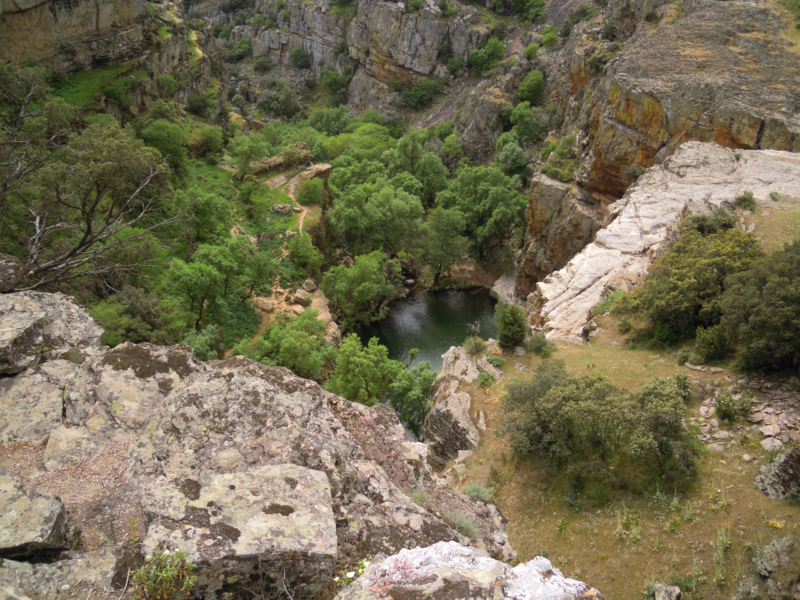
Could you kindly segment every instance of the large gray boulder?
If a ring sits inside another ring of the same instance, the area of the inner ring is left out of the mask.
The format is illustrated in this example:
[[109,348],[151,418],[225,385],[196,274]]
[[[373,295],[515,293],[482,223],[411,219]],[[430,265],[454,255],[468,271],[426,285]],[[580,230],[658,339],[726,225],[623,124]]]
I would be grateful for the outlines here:
[[58,498],[40,494],[33,490],[25,489],[19,479],[0,469],[0,558],[21,558],[70,549],[77,541],[78,531],[71,522],[62,502]]
[[489,557],[479,550],[464,547],[454,542],[440,542],[429,547],[404,550],[390,557],[377,557],[360,577],[337,596],[335,600],[380,600],[404,598],[424,598],[430,600],[450,600],[456,598],[466,598],[502,600],[600,600],[604,597],[598,591],[579,581],[567,578],[546,559],[541,556],[513,568]]
[[756,476],[754,483],[759,489],[771,499],[775,500],[780,499],[800,498],[800,449],[794,447],[777,457],[772,463],[764,465]]
[[771,600],[794,600],[800,597],[800,536],[792,535],[774,540],[767,547],[762,555],[757,559],[756,564],[757,571],[762,577],[767,578],[766,583],[767,594]]
[[59,293],[52,294],[30,291],[0,295],[0,374],[15,374],[77,346],[98,346],[104,331],[73,298]]
[[442,356],[443,362],[437,379],[442,380],[448,377],[452,377],[470,383],[476,381],[479,375],[475,362],[461,347],[453,346]]
[[471,398],[469,394],[457,391],[458,387],[457,381],[451,380],[440,385],[435,398],[435,403],[423,422],[423,433],[424,439],[430,450],[430,463],[439,470],[443,469],[448,461],[457,458],[459,451],[470,450],[477,447],[480,437],[477,429],[471,419],[469,412],[471,404]]

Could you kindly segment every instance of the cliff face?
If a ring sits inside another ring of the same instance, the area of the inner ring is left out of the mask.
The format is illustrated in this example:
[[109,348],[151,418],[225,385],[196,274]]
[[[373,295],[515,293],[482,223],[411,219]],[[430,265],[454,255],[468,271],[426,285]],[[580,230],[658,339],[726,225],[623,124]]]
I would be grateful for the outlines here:
[[145,12],[145,0],[1,0],[0,5],[0,59],[17,62],[31,57],[51,67],[58,75],[122,59],[141,52],[145,46],[143,23]]
[[[613,44],[596,40],[601,28],[599,24],[578,24],[562,52],[540,51],[540,60],[551,84],[561,114],[567,122],[576,120],[580,132],[578,143],[584,154],[575,184],[555,201],[549,193],[553,183],[534,182],[529,195],[527,246],[518,290],[527,294],[550,272],[562,268],[578,252],[591,242],[601,226],[615,216],[605,213],[644,169],[664,160],[686,141],[714,142],[728,148],[800,151],[800,118],[797,113],[796,81],[800,78],[800,62],[780,35],[788,25],[769,9],[751,4],[701,0],[683,1],[684,17],[675,14],[675,7],[646,1],[610,3],[608,18],[622,37],[634,27],[636,31],[600,73],[590,68],[589,59],[601,47],[610,50]],[[656,26],[642,20],[645,13],[661,20]]]

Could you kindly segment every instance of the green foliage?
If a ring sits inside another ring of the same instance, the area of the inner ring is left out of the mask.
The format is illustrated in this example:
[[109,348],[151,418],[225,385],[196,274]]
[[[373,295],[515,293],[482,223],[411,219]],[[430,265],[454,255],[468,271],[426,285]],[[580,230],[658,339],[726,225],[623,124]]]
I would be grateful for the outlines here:
[[589,20],[599,13],[599,8],[597,5],[586,3],[585,2],[569,11],[566,18],[562,23],[560,31],[560,34],[563,38],[569,36],[575,24],[579,22]]
[[524,55],[529,61],[534,59],[537,55],[540,45],[537,43],[533,43],[529,45],[524,49]]
[[212,324],[206,327],[200,332],[193,330],[189,332],[182,342],[195,350],[197,358],[202,361],[215,359],[220,357],[224,351],[225,332],[220,328]]
[[458,14],[458,9],[454,6],[445,0],[440,0],[439,5],[441,11],[441,16],[444,18],[448,18],[454,16]]
[[725,393],[714,398],[714,410],[721,421],[733,422],[739,417],[746,418],[750,415],[752,407],[752,401],[748,395],[742,393],[737,399],[729,393]]
[[281,116],[292,117],[298,113],[300,109],[297,93],[297,89],[294,83],[289,82],[282,80],[278,80],[265,87],[257,103],[262,110],[277,116]]
[[476,335],[474,335],[467,338],[462,346],[463,350],[469,355],[474,356],[481,353],[485,351],[486,347],[486,341]]
[[741,347],[741,363],[746,369],[766,370],[796,367],[800,364],[800,287],[800,240],[796,240],[772,255],[753,262],[747,271],[731,275],[726,281],[721,303],[723,313],[722,324]]
[[[326,66],[321,69],[321,80],[322,84],[330,89],[334,94],[343,91],[347,86],[349,82],[348,78],[338,73],[335,69]],[[330,135],[337,135],[332,133],[327,133]]]
[[527,153],[516,143],[509,143],[504,146],[502,150],[496,156],[496,161],[501,170],[508,175],[512,175],[525,172],[529,161]]
[[549,119],[542,109],[535,107],[531,107],[530,103],[526,101],[516,106],[511,114],[510,120],[520,140],[524,142],[537,142],[546,132],[549,125]]
[[403,90],[401,93],[401,99],[406,105],[416,110],[429,106],[435,98],[437,94],[441,93],[442,87],[440,83],[433,79],[423,79],[417,83],[410,89]]
[[185,164],[186,154],[183,145],[186,140],[186,135],[180,126],[163,119],[160,119],[155,121],[141,132],[141,136],[148,145],[157,149],[166,160],[174,171],[181,174],[185,172]]
[[264,74],[268,72],[272,69],[273,65],[268,55],[262,54],[255,57],[252,63],[253,68],[256,73]]
[[199,133],[199,150],[201,156],[207,156],[211,154],[215,155],[219,154],[222,149],[222,132],[218,127],[202,127]]
[[454,57],[447,60],[447,68],[451,75],[456,75],[461,69],[463,64],[461,58]]
[[695,457],[686,444],[674,445],[684,439],[682,424],[686,400],[685,389],[674,377],[646,381],[635,394],[613,384],[602,378],[588,376],[578,377],[571,375],[561,361],[545,361],[537,366],[532,379],[511,383],[504,401],[505,419],[502,431],[511,433],[511,447],[519,456],[534,455],[551,461],[555,467],[569,466],[570,471],[582,479],[598,477],[600,481],[608,481],[613,475],[612,467],[624,465],[628,474],[639,480],[655,476],[671,487],[684,487],[696,477]]
[[505,44],[497,38],[493,37],[488,40],[482,47],[471,51],[469,55],[469,64],[474,74],[480,75],[494,67],[502,58],[505,53]]
[[542,101],[545,88],[543,72],[537,70],[532,70],[521,83],[519,87],[518,94],[519,99],[523,102],[528,102],[532,105],[538,105]]
[[444,513],[444,519],[455,529],[462,534],[472,539],[478,538],[479,532],[473,521],[467,517],[463,515],[455,513]]
[[187,109],[192,113],[204,118],[208,116],[214,107],[214,103],[211,91],[207,91],[201,94],[189,94],[187,98]]
[[424,2],[423,0],[405,0],[405,6],[406,12],[418,12],[421,8]]
[[526,349],[544,358],[549,357],[556,349],[556,347],[548,341],[544,332],[540,331],[537,331],[532,333],[531,339],[524,344]]
[[668,342],[678,337],[691,336],[698,326],[708,327],[719,322],[722,312],[720,301],[726,276],[744,271],[749,268],[752,262],[763,255],[759,241],[753,236],[736,229],[719,232],[706,236],[694,231],[687,232],[662,258],[654,262],[643,285],[618,299],[611,310],[613,314],[638,318],[653,332],[654,340]]
[[605,66],[613,57],[612,53],[607,48],[597,48],[593,54],[589,57],[588,64],[594,71],[601,71]]
[[243,36],[236,44],[231,47],[227,47],[223,46],[222,51],[222,57],[225,62],[239,62],[252,55],[252,44],[249,38]]
[[194,573],[196,566],[187,561],[185,553],[180,550],[173,552],[157,550],[147,558],[142,566],[131,573],[131,582],[134,600],[177,600],[188,599],[192,594],[197,584],[197,578]]
[[689,361],[696,364],[701,364],[709,361],[723,358],[730,346],[729,343],[728,333],[725,328],[720,325],[716,325],[706,328],[701,326],[696,329],[696,342],[691,355]]
[[592,309],[590,314],[592,317],[600,315],[610,311],[616,301],[626,293],[621,290],[615,290],[606,296]]
[[262,363],[283,366],[289,369],[299,376],[321,381],[332,368],[336,358],[336,348],[325,338],[326,324],[318,318],[318,310],[308,309],[296,317],[291,317],[286,313],[279,313],[275,320],[251,347],[245,342],[237,345],[234,354],[242,354]]
[[484,371],[480,373],[476,381],[479,386],[485,389],[490,387],[495,381],[494,376],[489,373]]
[[684,228],[697,231],[703,235],[707,235],[736,227],[738,221],[737,216],[734,212],[723,207],[719,207],[712,210],[711,214],[695,214],[689,215],[682,220],[681,225]]
[[330,302],[331,307],[340,316],[340,322],[347,330],[358,323],[368,323],[383,317],[386,309],[384,300],[390,300],[398,297],[401,288],[402,276],[398,259],[390,259],[380,251],[375,251],[369,254],[357,256],[352,267],[342,265],[332,268],[324,276],[321,288]]
[[450,136],[454,131],[452,119],[447,121],[444,121],[437,124],[434,129],[434,136],[443,142]]
[[258,133],[251,133],[250,135],[238,134],[231,141],[229,149],[234,158],[234,162],[241,181],[250,173],[252,163],[265,156],[270,156],[273,152],[273,148],[263,136]]
[[161,97],[166,98],[172,97],[177,89],[177,83],[172,75],[165,74],[161,74],[156,79]]
[[176,258],[170,265],[170,277],[176,288],[189,302],[189,310],[198,315],[193,328],[198,329],[202,320],[204,310],[222,294],[224,277],[216,268],[204,263],[188,263]]
[[363,346],[355,333],[346,336],[340,347],[335,370],[326,384],[327,389],[348,399],[370,406],[382,401],[388,394],[392,384],[403,369],[402,363],[389,359],[386,347],[379,344],[377,338],[371,338],[367,346]]
[[299,188],[296,195],[296,201],[301,205],[320,205],[322,202],[324,190],[324,183],[322,179],[316,178],[305,181]]
[[537,22],[544,16],[545,0],[511,0],[511,7],[513,11],[521,15],[524,21],[531,22]]
[[737,195],[734,202],[734,206],[745,210],[754,211],[756,210],[757,205],[752,191],[746,189]]
[[465,486],[462,490],[463,493],[474,500],[478,500],[485,503],[491,502],[492,498],[491,492],[484,487],[476,483],[472,483]]
[[126,106],[131,103],[130,93],[133,85],[132,80],[128,77],[123,77],[116,80],[102,89],[102,93],[110,103]]
[[[436,378],[437,372],[431,371],[429,362],[423,361],[416,365],[400,370],[390,386],[387,398],[403,423],[419,438],[421,434],[424,420],[432,406],[432,386]],[[417,355],[412,348],[411,355]]]
[[543,28],[541,32],[542,37],[541,42],[541,46],[551,46],[555,45],[558,41],[558,29],[554,26],[550,25]]
[[506,304],[502,302],[498,302],[496,306],[495,319],[498,325],[499,339],[500,345],[504,347],[514,347],[520,345],[525,339],[528,330],[528,326],[522,308],[516,304]]
[[311,68],[311,58],[309,52],[300,46],[294,46],[290,52],[290,63],[292,67],[299,69],[307,69]]
[[289,252],[289,257],[294,264],[300,269],[304,271],[309,277],[318,274],[323,261],[322,253],[314,246],[310,236],[305,232],[296,236],[289,241],[287,245]]
[[466,226],[464,214],[457,210],[437,207],[429,212],[426,222],[422,225],[419,252],[419,256],[429,268],[434,278],[434,286],[438,288],[440,275],[447,270],[456,262],[462,259],[468,247],[468,240],[463,236]]

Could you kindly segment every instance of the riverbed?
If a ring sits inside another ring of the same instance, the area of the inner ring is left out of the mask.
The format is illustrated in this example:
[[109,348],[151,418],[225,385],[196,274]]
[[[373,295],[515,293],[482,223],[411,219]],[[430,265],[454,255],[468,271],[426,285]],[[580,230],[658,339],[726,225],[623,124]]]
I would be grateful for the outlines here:
[[411,348],[420,349],[415,363],[427,360],[435,371],[443,365],[441,355],[451,347],[461,345],[471,333],[468,325],[478,322],[481,326],[479,335],[485,339],[498,336],[491,320],[496,302],[485,288],[433,292],[421,291],[406,298],[394,301],[390,306],[387,316],[382,320],[356,330],[365,345],[371,337],[377,337],[380,343],[388,347],[389,357],[407,363]]

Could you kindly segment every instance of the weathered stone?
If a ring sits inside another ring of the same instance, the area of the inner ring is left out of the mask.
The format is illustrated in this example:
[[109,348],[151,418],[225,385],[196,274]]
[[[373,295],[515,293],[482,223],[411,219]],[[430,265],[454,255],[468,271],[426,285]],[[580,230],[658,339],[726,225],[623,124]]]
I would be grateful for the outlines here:
[[15,289],[24,281],[26,272],[25,267],[16,257],[0,253],[0,293],[6,293]]
[[783,448],[783,442],[777,438],[772,437],[764,439],[759,443],[765,450],[770,451],[775,451],[779,450]]
[[444,468],[446,462],[455,458],[460,450],[469,450],[475,448],[479,441],[479,434],[471,419],[469,413],[472,398],[466,393],[456,391],[458,382],[451,380],[443,383],[439,386],[432,409],[424,419],[423,428],[423,436],[430,450],[430,462],[435,468],[440,469]]
[[261,297],[256,298],[254,303],[258,309],[264,312],[270,313],[274,311],[274,304],[268,299]]
[[71,522],[64,506],[59,499],[26,489],[16,477],[0,469],[0,563],[5,558],[22,558],[44,553],[61,551],[71,548],[77,541],[78,531]]
[[139,482],[141,506],[152,519],[142,548],[148,554],[157,549],[184,550],[190,561],[196,563],[200,592],[209,598],[233,578],[247,587],[253,587],[277,570],[289,581],[298,598],[312,598],[331,576],[337,553],[336,529],[331,503],[330,485],[324,473],[290,464],[257,467],[242,473],[216,474],[198,474],[197,479],[171,480],[164,478],[146,479]]
[[290,215],[292,211],[292,205],[288,204],[276,204],[278,205],[273,205],[271,209],[274,213],[286,216]]
[[306,307],[310,305],[312,300],[312,296],[309,292],[302,288],[301,288],[294,292],[291,298],[291,302]]
[[519,303],[515,292],[517,278],[516,274],[502,275],[495,281],[490,290],[490,297],[501,300],[507,304]]
[[306,279],[302,285],[302,289],[309,293],[312,293],[317,290],[317,286],[313,279]]
[[800,451],[796,446],[789,450],[775,459],[772,463],[764,465],[756,476],[754,484],[771,499],[794,498],[800,498]]
[[772,541],[756,561],[756,569],[761,576],[767,578],[766,586],[768,595],[771,600],[795,599],[800,588],[800,538],[794,534]]
[[757,199],[765,199],[771,191],[796,197],[800,195],[800,155],[775,151],[739,151],[739,159],[732,151],[713,144],[687,142],[661,165],[648,170],[626,194],[624,198],[612,205],[605,220],[615,219],[607,227],[597,232],[594,242],[587,246],[562,269],[551,274],[536,285],[536,291],[528,297],[526,310],[533,324],[545,327],[548,337],[583,341],[585,328],[592,308],[597,305],[608,291],[618,289],[629,291],[643,279],[651,263],[661,252],[679,218],[687,212],[702,213],[733,200],[741,190],[752,190]]
[[504,375],[503,371],[496,367],[491,364],[488,360],[487,356],[483,356],[477,362],[477,367],[483,372],[489,373],[493,377],[497,380],[502,379]]
[[479,374],[474,361],[461,347],[453,346],[442,356],[443,360],[442,367],[437,378],[441,380],[447,377],[454,377],[462,380],[468,383],[472,383],[478,378]]
[[681,600],[682,596],[682,593],[680,588],[676,586],[671,586],[664,583],[655,583],[655,600]]
[[0,295],[0,374],[11,374],[20,372],[45,360],[52,358],[72,347],[81,345],[98,346],[104,331],[73,298],[60,293],[52,294],[37,292],[18,292]]
[[504,600],[532,600],[547,599],[602,600],[603,596],[596,590],[577,580],[568,579],[545,558],[539,557],[513,568],[489,557],[480,551],[464,547],[454,542],[440,542],[432,546],[401,551],[390,557],[377,557],[360,577],[336,596],[336,600],[382,600],[390,598],[424,598],[432,600],[449,600],[455,598],[466,598]]

